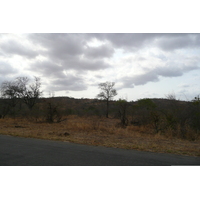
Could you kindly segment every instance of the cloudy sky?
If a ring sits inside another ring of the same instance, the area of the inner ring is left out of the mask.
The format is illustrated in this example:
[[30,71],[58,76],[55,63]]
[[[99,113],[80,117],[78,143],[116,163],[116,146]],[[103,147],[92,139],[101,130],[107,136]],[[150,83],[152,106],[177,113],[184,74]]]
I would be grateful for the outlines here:
[[138,33],[134,34],[130,33],[105,33],[93,34],[73,33],[67,34],[45,33],[39,34],[36,33],[32,34],[0,34],[0,83],[6,80],[10,80],[20,76],[26,76],[31,78],[35,76],[41,77],[43,94],[44,96],[48,96],[50,92],[55,94],[55,96],[69,96],[77,98],[95,98],[99,91],[97,84],[108,81],[115,82],[115,87],[119,93],[116,99],[121,98],[125,98],[129,100],[136,100],[142,98],[164,98],[169,94],[174,93],[178,99],[190,100],[200,93],[199,87],[200,73],[200,34],[159,34],[149,33],[142,34]]

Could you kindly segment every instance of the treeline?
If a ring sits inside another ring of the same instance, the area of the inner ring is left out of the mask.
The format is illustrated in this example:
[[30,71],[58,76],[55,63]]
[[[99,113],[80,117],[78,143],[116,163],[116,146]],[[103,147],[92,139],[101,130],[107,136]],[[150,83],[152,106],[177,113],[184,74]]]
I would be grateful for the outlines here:
[[[119,123],[115,125],[123,129],[129,126],[145,127],[149,130],[148,132],[152,134],[159,134],[168,135],[185,139],[194,140],[198,139],[200,135],[200,100],[197,96],[193,101],[188,102],[176,100],[172,95],[165,99],[143,99],[133,102],[129,102],[123,99],[121,99],[114,101],[110,98],[118,93],[112,89],[113,85],[109,88],[112,93],[109,98],[97,99],[77,99],[65,97],[58,97],[42,98],[42,92],[40,91],[41,83],[39,78],[35,77],[33,81],[26,78],[22,77],[12,81],[8,81],[1,84],[0,113],[0,118],[12,117],[13,118],[25,118],[37,122],[59,123],[60,122],[67,119],[67,116],[74,115],[85,117],[98,116],[99,118],[104,117],[119,119]],[[100,93],[102,97],[104,93]]]
[[172,136],[181,138],[186,139],[194,140],[199,138],[200,132],[200,103],[199,98],[191,102],[187,102],[179,101],[175,99],[165,99],[161,100],[141,99],[136,102],[129,111],[132,112],[132,121],[129,123],[135,124],[141,126],[147,126],[151,128],[152,132],[156,134],[158,133],[167,135],[168,133]]

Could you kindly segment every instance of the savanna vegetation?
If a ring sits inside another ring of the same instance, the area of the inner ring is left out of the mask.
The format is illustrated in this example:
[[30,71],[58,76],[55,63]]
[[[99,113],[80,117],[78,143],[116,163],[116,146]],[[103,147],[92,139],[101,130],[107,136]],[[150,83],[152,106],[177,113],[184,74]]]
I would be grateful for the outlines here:
[[134,102],[129,102],[124,99],[114,100],[112,98],[118,94],[114,88],[114,83],[106,82],[99,85],[100,93],[97,87],[97,98],[93,99],[77,99],[66,97],[55,97],[43,98],[40,90],[41,84],[40,79],[36,77],[32,81],[25,77],[21,77],[11,81],[7,81],[1,84],[0,113],[0,134],[6,134],[25,137],[59,140],[92,145],[99,145],[119,148],[134,149],[149,151],[172,153],[200,156],[200,100],[198,96],[191,102],[177,100],[174,95],[169,95],[164,99],[141,99]]

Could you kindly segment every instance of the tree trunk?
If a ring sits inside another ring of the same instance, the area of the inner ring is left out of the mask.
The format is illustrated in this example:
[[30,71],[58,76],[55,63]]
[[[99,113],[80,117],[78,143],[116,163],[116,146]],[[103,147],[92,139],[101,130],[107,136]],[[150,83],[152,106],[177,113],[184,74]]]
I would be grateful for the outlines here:
[[109,106],[109,100],[107,100],[107,107],[106,114],[106,118],[108,118]]

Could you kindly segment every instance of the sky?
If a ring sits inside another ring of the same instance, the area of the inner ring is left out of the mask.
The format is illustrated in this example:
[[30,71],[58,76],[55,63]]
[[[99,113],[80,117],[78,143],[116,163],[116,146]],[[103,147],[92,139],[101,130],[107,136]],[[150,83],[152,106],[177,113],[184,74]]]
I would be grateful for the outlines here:
[[98,84],[108,81],[115,82],[115,88],[119,94],[114,99],[124,98],[130,101],[145,98],[166,98],[167,95],[174,94],[177,99],[186,100],[191,100],[200,93],[199,87],[200,73],[200,34],[176,33],[157,34],[153,33],[68,33],[45,33],[13,34],[0,34],[0,83],[7,80],[12,80],[17,77],[25,76],[31,79],[36,76],[41,78],[43,96],[55,95],[56,96],[67,96],[77,98],[95,98],[99,92]]

